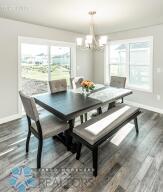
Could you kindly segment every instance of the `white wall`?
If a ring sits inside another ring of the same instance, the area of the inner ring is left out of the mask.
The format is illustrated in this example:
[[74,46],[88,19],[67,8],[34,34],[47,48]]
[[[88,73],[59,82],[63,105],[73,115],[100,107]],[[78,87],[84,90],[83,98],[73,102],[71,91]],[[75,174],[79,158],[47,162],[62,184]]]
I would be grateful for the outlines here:
[[[7,121],[9,116],[12,120],[18,112],[18,36],[23,36],[27,37],[40,38],[51,40],[70,42],[75,42],[75,38],[80,35],[75,33],[40,26],[11,20],[0,18],[0,123]],[[77,75],[82,75],[91,80],[93,76],[92,71],[92,53],[88,51],[77,50]]]
[[[153,93],[149,93],[140,91],[133,90],[134,94],[133,95],[128,97],[127,101],[138,103],[142,105],[148,106],[147,107],[157,111],[163,111],[163,25],[156,25],[158,26],[153,26],[151,27],[138,29],[134,30],[115,33],[109,34],[109,38],[112,40],[117,40],[133,38],[139,37],[152,36],[154,37],[154,49],[153,68]],[[102,83],[104,82],[104,53],[102,53],[94,52],[94,81]],[[161,95],[161,100],[157,100],[157,94]],[[161,69],[161,73],[157,73],[157,68]]]

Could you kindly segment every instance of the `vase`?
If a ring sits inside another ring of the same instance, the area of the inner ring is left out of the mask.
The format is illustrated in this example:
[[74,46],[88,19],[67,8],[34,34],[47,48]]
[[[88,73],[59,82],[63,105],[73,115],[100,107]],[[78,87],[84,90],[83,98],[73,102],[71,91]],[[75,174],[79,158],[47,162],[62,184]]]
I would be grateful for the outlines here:
[[86,88],[82,88],[82,91],[85,96],[88,96],[90,92],[90,89]]

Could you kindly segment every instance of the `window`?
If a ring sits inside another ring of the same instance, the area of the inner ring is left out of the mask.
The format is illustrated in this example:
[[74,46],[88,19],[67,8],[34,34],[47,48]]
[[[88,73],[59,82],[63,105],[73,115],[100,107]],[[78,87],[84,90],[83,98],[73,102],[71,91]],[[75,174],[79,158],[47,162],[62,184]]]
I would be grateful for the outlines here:
[[125,76],[126,72],[127,56],[127,46],[125,44],[113,45],[115,44],[111,45],[110,46],[110,75],[113,76]]
[[112,41],[109,45],[108,54],[105,54],[109,57],[107,65],[109,64],[108,70],[106,75],[106,77],[109,72],[109,76],[126,76],[127,78],[127,87],[140,90],[147,91],[152,91],[152,67],[153,41],[153,37],[148,37],[144,38],[132,39],[127,40],[117,41]]
[[62,78],[67,80],[67,83],[70,84],[71,70],[71,51],[70,47],[63,47],[55,46],[51,46],[51,50],[50,55],[51,55],[50,59],[51,59],[50,65],[51,63],[50,69],[51,67],[51,80],[54,80]]
[[29,38],[25,38],[21,37],[19,42],[20,62],[20,83],[19,87],[25,94],[29,95],[33,95],[48,92],[48,81],[53,80],[65,78],[69,86],[70,83],[70,77],[75,75],[76,71],[75,60],[75,45],[71,43],[57,42],[50,41],[46,40]]
[[22,43],[21,46],[21,88],[24,93],[28,95],[33,95],[46,92],[48,91],[48,46],[42,45],[30,44],[26,44]]

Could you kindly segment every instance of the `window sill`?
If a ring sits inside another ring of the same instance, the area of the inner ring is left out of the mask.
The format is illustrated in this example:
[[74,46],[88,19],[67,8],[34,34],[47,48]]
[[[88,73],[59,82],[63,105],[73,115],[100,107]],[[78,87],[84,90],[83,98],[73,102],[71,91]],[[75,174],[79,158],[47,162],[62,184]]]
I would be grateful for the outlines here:
[[126,88],[138,91],[143,92],[149,93],[153,93],[153,92],[152,88],[144,89],[146,88],[141,88],[136,86],[130,85],[126,85]]

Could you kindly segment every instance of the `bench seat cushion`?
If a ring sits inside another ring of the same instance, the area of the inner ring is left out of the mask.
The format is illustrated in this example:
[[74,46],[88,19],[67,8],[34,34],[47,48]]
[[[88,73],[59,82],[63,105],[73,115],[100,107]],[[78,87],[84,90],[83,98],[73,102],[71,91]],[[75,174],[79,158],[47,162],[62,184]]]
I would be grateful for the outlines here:
[[73,132],[80,137],[85,140],[90,144],[92,145],[109,133],[111,131],[119,126],[130,117],[140,110],[139,108],[123,104],[121,104],[98,116],[94,118],[93,118],[85,123],[80,125],[75,128],[74,128]]

